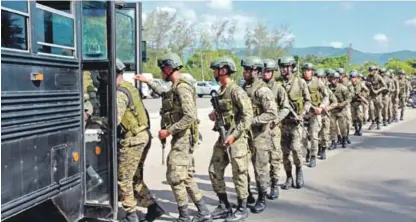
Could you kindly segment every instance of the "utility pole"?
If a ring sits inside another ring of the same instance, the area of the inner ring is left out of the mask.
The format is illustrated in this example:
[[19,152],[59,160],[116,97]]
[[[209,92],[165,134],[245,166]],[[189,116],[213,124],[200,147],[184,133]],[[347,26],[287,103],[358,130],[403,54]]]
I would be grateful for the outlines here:
[[348,48],[347,49],[346,55],[347,57],[347,64],[346,64],[349,68],[351,65],[351,58],[352,44],[350,43]]
[[204,73],[203,68],[204,70],[202,55],[202,48],[200,51],[200,61],[201,69],[202,81],[205,81],[204,77]]

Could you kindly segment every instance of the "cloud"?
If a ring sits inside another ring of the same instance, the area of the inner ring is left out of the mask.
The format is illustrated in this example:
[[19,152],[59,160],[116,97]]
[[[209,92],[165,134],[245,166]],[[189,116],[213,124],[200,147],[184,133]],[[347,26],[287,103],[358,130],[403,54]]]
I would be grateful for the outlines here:
[[353,3],[349,2],[341,2],[340,5],[341,8],[345,10],[349,10],[353,9],[354,6]]
[[176,8],[166,7],[161,7],[157,6],[156,9],[156,11],[166,12],[170,14],[173,14],[177,12]]
[[416,27],[416,17],[414,17],[414,18],[406,20],[404,23],[404,24],[408,26],[412,26]]
[[232,0],[212,0],[207,4],[210,8],[215,9],[232,9]]
[[389,41],[387,36],[385,34],[381,33],[378,33],[373,36],[373,40],[374,40],[381,45],[388,45],[388,41]]
[[335,42],[329,42],[328,45],[335,48],[342,48],[344,44],[343,43],[338,41],[333,41]]

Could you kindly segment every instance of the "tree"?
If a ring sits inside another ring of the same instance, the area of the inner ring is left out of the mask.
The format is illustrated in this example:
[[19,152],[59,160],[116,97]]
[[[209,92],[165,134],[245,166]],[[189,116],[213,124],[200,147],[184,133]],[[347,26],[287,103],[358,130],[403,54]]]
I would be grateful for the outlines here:
[[187,21],[188,20],[179,20],[181,21],[177,21],[172,31],[172,35],[170,35],[169,42],[169,47],[172,51],[177,53],[181,56],[183,56],[184,49],[194,46],[196,38],[195,31],[195,23]]
[[402,69],[405,71],[406,75],[410,75],[415,72],[416,72],[416,69],[412,67],[409,63],[405,61],[402,61],[394,59],[385,64],[385,68],[388,69],[392,69],[397,71]]

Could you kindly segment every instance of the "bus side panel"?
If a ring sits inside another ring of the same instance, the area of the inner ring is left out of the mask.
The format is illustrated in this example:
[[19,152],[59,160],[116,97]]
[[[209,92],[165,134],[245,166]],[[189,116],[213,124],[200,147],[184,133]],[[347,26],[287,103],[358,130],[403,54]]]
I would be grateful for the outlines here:
[[[2,57],[1,74],[1,153],[2,163],[1,186],[2,217],[6,215],[32,207],[29,203],[37,204],[58,195],[81,183],[82,164],[82,136],[81,87],[79,79],[79,67],[77,62],[56,63],[44,62],[40,60],[22,59],[14,60]],[[32,81],[31,77],[38,73],[38,80]],[[82,195],[78,195],[78,202],[82,199]]]

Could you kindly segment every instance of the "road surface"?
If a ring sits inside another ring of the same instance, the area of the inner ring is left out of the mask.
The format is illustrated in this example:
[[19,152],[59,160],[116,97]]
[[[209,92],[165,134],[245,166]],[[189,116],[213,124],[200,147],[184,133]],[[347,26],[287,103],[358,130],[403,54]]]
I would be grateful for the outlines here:
[[[416,110],[406,109],[407,120],[392,124],[377,131],[368,132],[366,129],[363,137],[351,136],[352,144],[346,149],[339,148],[328,153],[328,159],[324,161],[319,160],[316,167],[312,169],[304,166],[305,187],[300,190],[292,189],[288,191],[281,190],[281,194],[278,200],[267,202],[267,208],[261,215],[251,214],[247,221],[260,221],[281,222],[292,221],[325,222],[329,221],[346,222],[365,222],[374,221],[381,222],[385,221],[416,222]],[[152,148],[148,156],[145,166],[145,181],[161,204],[170,213],[157,221],[166,221],[178,216],[175,201],[165,178],[165,166],[161,166],[161,157],[160,142],[154,137]],[[217,199],[212,189],[207,172],[209,162],[212,152],[212,147],[218,135],[211,131],[212,124],[207,117],[208,109],[204,109],[199,116],[202,121],[200,126],[204,141],[195,151],[196,167],[196,180],[205,196],[205,199],[211,211],[216,207]],[[230,200],[237,202],[231,177],[231,170],[229,166],[226,171],[227,185],[227,190]],[[282,170],[280,183],[284,182],[285,176]],[[151,124],[157,124],[158,118],[153,118]],[[197,210],[191,203],[192,210]],[[156,136],[156,128],[152,133]],[[252,168],[250,174],[254,177]],[[190,213],[195,216],[196,211]],[[256,186],[252,182],[252,187]]]

